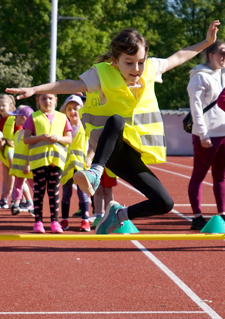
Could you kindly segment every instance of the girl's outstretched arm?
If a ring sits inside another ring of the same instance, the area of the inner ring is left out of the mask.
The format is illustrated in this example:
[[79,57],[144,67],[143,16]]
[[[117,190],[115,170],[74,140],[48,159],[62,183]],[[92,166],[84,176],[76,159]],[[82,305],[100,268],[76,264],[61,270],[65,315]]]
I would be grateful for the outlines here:
[[194,45],[183,49],[179,51],[178,51],[169,57],[167,58],[168,62],[168,67],[166,71],[167,71],[187,61],[195,56],[200,52],[209,46],[216,41],[218,28],[216,27],[220,25],[220,24],[219,20],[216,20],[211,23],[207,32],[207,35],[205,40]]
[[18,101],[19,100],[25,98],[27,98],[35,94],[72,94],[78,92],[86,92],[87,90],[85,83],[81,80],[76,81],[72,80],[63,80],[55,82],[32,87],[24,88],[8,88],[5,90],[7,93],[16,94],[21,94],[17,96]]

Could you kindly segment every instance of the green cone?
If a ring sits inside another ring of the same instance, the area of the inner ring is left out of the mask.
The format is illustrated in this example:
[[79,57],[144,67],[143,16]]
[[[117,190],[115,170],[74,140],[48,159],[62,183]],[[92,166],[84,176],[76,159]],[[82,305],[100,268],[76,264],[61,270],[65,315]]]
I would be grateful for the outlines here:
[[125,225],[120,228],[113,231],[113,233],[139,233],[139,231],[133,223],[129,220],[123,222],[124,224]]
[[201,232],[206,233],[225,233],[225,222],[221,216],[217,215],[216,215],[212,217],[202,229]]

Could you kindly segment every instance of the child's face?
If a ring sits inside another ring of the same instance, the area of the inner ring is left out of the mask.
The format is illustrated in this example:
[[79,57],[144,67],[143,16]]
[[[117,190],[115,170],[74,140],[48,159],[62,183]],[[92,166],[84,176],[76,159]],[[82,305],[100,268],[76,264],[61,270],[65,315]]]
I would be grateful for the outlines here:
[[79,112],[77,111],[80,109],[80,105],[76,102],[72,102],[74,101],[70,102],[69,102],[66,107],[66,115],[71,123],[72,124],[78,124],[79,120],[80,120],[79,116]]
[[140,46],[139,49],[135,55],[130,55],[123,53],[119,56],[118,60],[114,59],[112,59],[113,61],[113,65],[119,70],[125,81],[128,85],[132,85],[138,82],[143,73],[145,69],[146,63],[146,54],[144,46]]
[[23,126],[24,122],[25,124],[26,118],[27,117],[20,115],[16,115],[16,117],[15,122],[17,126]]
[[6,113],[10,111],[10,106],[9,102],[7,98],[0,98],[0,115],[3,117],[5,117],[9,115]]
[[40,110],[44,113],[54,113],[57,101],[57,97],[53,94],[42,94],[37,97],[37,101],[40,107]]

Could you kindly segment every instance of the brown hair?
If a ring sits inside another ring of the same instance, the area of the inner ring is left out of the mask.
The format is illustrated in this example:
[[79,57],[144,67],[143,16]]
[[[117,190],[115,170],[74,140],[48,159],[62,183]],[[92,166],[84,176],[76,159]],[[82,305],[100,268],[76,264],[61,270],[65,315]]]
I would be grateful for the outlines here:
[[7,99],[10,106],[9,107],[9,111],[13,111],[17,108],[16,107],[15,108],[16,104],[14,96],[9,94],[0,94],[0,99],[5,99],[5,98]]
[[223,44],[225,43],[222,41],[216,40],[215,42],[208,47],[203,51],[203,55],[205,59],[205,62],[208,63],[210,62],[210,56],[209,58],[210,53],[215,54],[218,50],[218,49],[222,43]]
[[146,55],[147,55],[149,46],[147,42],[143,36],[135,29],[131,28],[127,28],[123,30],[111,41],[110,46],[109,45],[110,50],[103,55],[100,56],[96,58],[96,63],[98,63],[110,60],[113,56],[117,60],[121,54],[124,53],[130,55],[135,55],[138,51],[139,47],[142,46],[145,48]]

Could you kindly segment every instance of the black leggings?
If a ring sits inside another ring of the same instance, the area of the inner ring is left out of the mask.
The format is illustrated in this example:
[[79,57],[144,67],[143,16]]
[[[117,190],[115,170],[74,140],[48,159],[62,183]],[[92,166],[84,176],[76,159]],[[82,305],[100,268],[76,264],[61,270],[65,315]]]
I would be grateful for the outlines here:
[[128,215],[129,219],[165,214],[172,210],[173,206],[173,200],[157,177],[153,173],[143,162],[141,159],[141,155],[123,140],[123,131],[125,123],[124,119],[117,115],[112,115],[107,121],[103,131],[99,139],[97,148],[93,162],[94,164],[98,164],[111,170],[115,174],[133,186],[148,198],[147,200],[128,207]]
[[47,192],[49,197],[49,201],[51,217],[51,222],[58,220],[59,204],[60,200],[59,196],[59,192],[60,180],[62,176],[62,171],[59,167],[48,165],[50,166],[45,166],[32,170],[33,174],[34,186],[34,199],[33,197],[34,206],[35,222],[42,221],[43,209],[43,202],[45,191],[47,185]]

